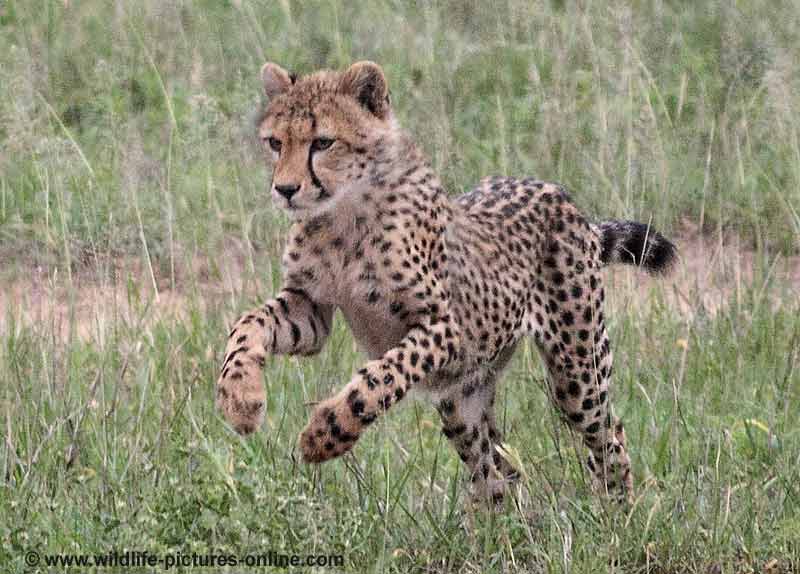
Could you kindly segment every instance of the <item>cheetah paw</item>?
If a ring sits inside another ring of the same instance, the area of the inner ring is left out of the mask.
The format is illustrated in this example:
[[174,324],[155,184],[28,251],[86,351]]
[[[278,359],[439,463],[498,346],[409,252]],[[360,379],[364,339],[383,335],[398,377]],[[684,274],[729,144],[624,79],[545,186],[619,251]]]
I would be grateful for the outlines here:
[[304,461],[310,463],[321,463],[339,456],[352,449],[358,437],[357,430],[341,408],[337,408],[337,401],[333,398],[320,404],[315,410],[309,422],[299,436],[299,445],[302,452]]

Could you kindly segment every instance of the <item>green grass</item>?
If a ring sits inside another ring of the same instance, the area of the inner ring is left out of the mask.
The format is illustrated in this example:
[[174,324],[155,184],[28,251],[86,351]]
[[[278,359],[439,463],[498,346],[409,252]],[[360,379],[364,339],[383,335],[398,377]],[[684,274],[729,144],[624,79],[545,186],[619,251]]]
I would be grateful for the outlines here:
[[[24,553],[96,553],[134,549],[159,554],[277,552],[343,554],[349,572],[732,572],[797,570],[800,562],[800,315],[796,291],[769,269],[800,246],[800,12],[795,3],[754,0],[738,3],[632,2],[627,8],[595,2],[321,2],[69,0],[0,3],[0,289],[6,293],[0,340],[0,566],[11,572],[24,572]],[[654,287],[645,306],[628,305],[629,291],[614,292],[615,406],[626,422],[638,487],[635,504],[621,509],[593,498],[580,465],[581,450],[550,409],[540,383],[544,374],[533,349],[520,350],[507,372],[498,404],[508,440],[526,471],[519,497],[499,513],[472,507],[467,500],[462,467],[440,432],[435,411],[423,400],[410,400],[367,434],[350,457],[315,468],[300,464],[293,445],[313,402],[345,382],[362,359],[341,320],[323,354],[312,359],[273,358],[267,367],[268,409],[264,430],[248,441],[233,434],[213,409],[213,382],[228,325],[240,311],[276,290],[285,218],[272,210],[266,189],[269,175],[253,142],[253,122],[260,100],[258,69],[268,59],[301,73],[368,58],[385,67],[399,120],[419,140],[453,194],[494,172],[563,181],[584,210],[598,217],[632,217],[674,232],[687,221],[713,235],[738,234],[755,252],[754,278],[718,313],[676,314],[665,291]],[[44,300],[44,316],[19,320],[18,304]],[[180,294],[180,313],[163,313],[174,293]],[[117,294],[115,298],[86,295],[90,287]]]

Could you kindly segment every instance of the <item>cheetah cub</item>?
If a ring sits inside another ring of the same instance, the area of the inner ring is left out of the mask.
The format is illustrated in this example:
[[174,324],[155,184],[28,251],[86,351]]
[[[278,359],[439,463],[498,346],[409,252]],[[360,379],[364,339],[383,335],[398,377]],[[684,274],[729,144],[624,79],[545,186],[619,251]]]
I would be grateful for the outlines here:
[[253,433],[262,422],[266,398],[261,373],[267,354],[311,355],[320,351],[330,332],[333,313],[338,308],[369,360],[336,395],[318,404],[298,441],[306,462],[321,463],[351,450],[363,431],[415,387],[427,388],[435,397],[444,433],[466,465],[477,496],[498,500],[518,472],[495,449],[502,441],[494,414],[496,381],[523,337],[532,338],[547,367],[550,397],[571,428],[581,435],[589,451],[587,463],[595,490],[623,498],[633,492],[630,462],[622,423],[611,412],[609,389],[613,359],[603,313],[603,266],[625,262],[655,273],[667,271],[676,256],[673,244],[641,223],[613,221],[591,224],[574,206],[562,186],[531,179],[487,178],[468,194],[451,200],[413,140],[399,127],[391,108],[386,78],[376,63],[358,62],[343,72],[321,71],[300,78],[269,62],[262,67],[261,78],[268,103],[259,124],[259,134],[273,171],[271,199],[293,219],[283,259],[284,286],[275,297],[241,317],[231,330],[216,391],[217,406],[239,434]]

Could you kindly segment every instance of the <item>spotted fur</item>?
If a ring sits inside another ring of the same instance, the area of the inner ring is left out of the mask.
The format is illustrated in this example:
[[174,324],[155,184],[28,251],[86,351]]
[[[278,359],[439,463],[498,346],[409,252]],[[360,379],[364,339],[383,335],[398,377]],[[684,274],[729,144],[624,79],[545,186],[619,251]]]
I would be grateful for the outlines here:
[[495,449],[502,441],[494,416],[495,386],[503,368],[524,336],[533,339],[547,366],[551,399],[570,427],[581,435],[589,451],[587,465],[598,489],[624,496],[631,492],[632,481],[623,425],[611,412],[609,390],[613,360],[603,310],[604,294],[602,268],[609,262],[635,263],[652,270],[669,268],[675,247],[655,231],[641,235],[642,224],[613,222],[592,224],[579,212],[561,186],[532,179],[486,178],[475,190],[452,201],[418,148],[396,123],[390,106],[385,76],[376,64],[362,61],[342,73],[323,71],[296,79],[275,64],[265,64],[261,75],[269,102],[258,130],[273,166],[272,199],[293,218],[284,256],[284,287],[275,298],[240,318],[231,331],[217,388],[217,404],[239,433],[253,432],[262,420],[265,398],[260,371],[267,354],[311,354],[319,351],[328,335],[333,311],[338,308],[370,359],[337,394],[317,405],[298,442],[306,462],[323,462],[352,449],[364,429],[418,386],[434,394],[445,434],[467,466],[477,493],[492,498],[502,497],[505,486],[518,473]]

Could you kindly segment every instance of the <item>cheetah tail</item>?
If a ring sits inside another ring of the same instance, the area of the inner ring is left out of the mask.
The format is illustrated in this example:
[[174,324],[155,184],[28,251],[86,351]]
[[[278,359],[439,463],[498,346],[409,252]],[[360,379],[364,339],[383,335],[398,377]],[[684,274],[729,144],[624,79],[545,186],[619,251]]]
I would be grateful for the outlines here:
[[631,221],[610,220],[598,223],[596,227],[601,238],[602,251],[600,257],[601,261],[606,264],[622,263],[639,266],[648,272],[654,274],[665,274],[669,272],[677,257],[677,250],[674,244],[647,224]]

